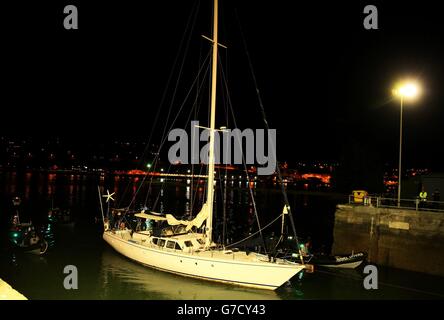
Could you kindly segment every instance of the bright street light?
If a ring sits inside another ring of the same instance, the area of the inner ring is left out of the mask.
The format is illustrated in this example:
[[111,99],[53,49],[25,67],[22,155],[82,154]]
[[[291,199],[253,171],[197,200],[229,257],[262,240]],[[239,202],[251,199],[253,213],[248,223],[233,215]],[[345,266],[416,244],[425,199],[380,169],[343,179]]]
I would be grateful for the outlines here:
[[399,82],[395,87],[393,90],[393,94],[398,97],[402,100],[406,99],[410,100],[414,100],[416,98],[420,95],[420,88],[419,84],[415,81],[405,81],[403,82]]

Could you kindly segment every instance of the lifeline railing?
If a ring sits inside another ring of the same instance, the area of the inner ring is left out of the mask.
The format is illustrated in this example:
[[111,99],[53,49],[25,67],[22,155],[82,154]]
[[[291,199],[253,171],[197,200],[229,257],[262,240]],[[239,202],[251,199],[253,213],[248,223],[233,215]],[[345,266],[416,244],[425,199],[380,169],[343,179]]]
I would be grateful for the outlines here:
[[398,206],[398,198],[389,198],[376,196],[372,196],[356,197],[353,195],[349,195],[349,204],[366,206],[386,208],[397,208],[421,211],[444,212],[444,201],[432,201],[430,200],[422,201],[418,198],[414,199],[401,199]]

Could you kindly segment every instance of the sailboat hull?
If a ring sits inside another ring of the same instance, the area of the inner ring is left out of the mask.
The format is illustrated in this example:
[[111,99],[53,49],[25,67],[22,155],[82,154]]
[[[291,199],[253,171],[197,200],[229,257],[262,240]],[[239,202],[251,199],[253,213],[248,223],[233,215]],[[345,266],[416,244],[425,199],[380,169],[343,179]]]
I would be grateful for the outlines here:
[[280,264],[262,261],[251,261],[251,257],[245,259],[243,252],[228,254],[216,251],[213,252],[209,251],[197,253],[184,253],[171,250],[148,247],[148,246],[136,243],[129,238],[127,233],[123,233],[108,231],[103,233],[103,239],[115,249],[119,253],[129,258],[146,266],[168,272],[190,277],[206,280],[262,289],[274,290],[278,288],[289,280],[295,275],[304,269],[303,265],[288,262]]

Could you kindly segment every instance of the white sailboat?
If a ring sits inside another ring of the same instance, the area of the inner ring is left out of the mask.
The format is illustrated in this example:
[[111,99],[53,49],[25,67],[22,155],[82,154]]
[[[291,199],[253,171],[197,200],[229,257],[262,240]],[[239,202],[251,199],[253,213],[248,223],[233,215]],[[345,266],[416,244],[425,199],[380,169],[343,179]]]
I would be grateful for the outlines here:
[[[226,250],[212,241],[212,227],[214,200],[215,138],[216,92],[216,83],[218,48],[218,0],[214,0],[212,56],[211,111],[210,118],[209,157],[206,201],[199,213],[192,221],[177,220],[171,213],[163,216],[142,212],[136,215],[137,217],[155,220],[164,220],[171,226],[183,227],[182,234],[174,234],[167,236],[156,236],[149,231],[134,232],[128,229],[118,230],[111,230],[106,226],[102,238],[119,253],[143,265],[165,271],[185,276],[207,280],[257,288],[273,290],[278,288],[304,269],[305,265],[281,259],[270,259],[267,255],[256,253],[249,253],[242,251]],[[193,227],[200,228],[205,222],[205,233],[199,233],[193,232]]]
[[[109,283],[116,280],[132,286],[135,298],[140,296],[140,292],[148,292],[158,297],[180,300],[184,299],[201,300],[273,300],[281,299],[279,295],[276,291],[268,290],[258,290],[232,286],[228,285],[215,285],[211,282],[203,281],[197,281],[191,278],[179,276],[169,273],[156,270],[133,262],[110,250],[104,250],[101,262],[101,275],[103,283]],[[103,298],[108,299],[112,297],[115,293],[119,293],[122,288],[116,288],[105,286],[103,292]]]

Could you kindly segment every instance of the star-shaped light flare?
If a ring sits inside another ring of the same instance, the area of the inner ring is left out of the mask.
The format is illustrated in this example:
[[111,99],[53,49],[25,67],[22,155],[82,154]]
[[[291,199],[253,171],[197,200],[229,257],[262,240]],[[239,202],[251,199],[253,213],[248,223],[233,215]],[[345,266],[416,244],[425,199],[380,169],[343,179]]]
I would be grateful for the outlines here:
[[110,200],[114,201],[115,199],[111,196],[115,195],[115,192],[114,192],[110,194],[109,191],[110,190],[107,190],[107,194],[102,196],[102,197],[106,198],[106,202],[107,204]]

